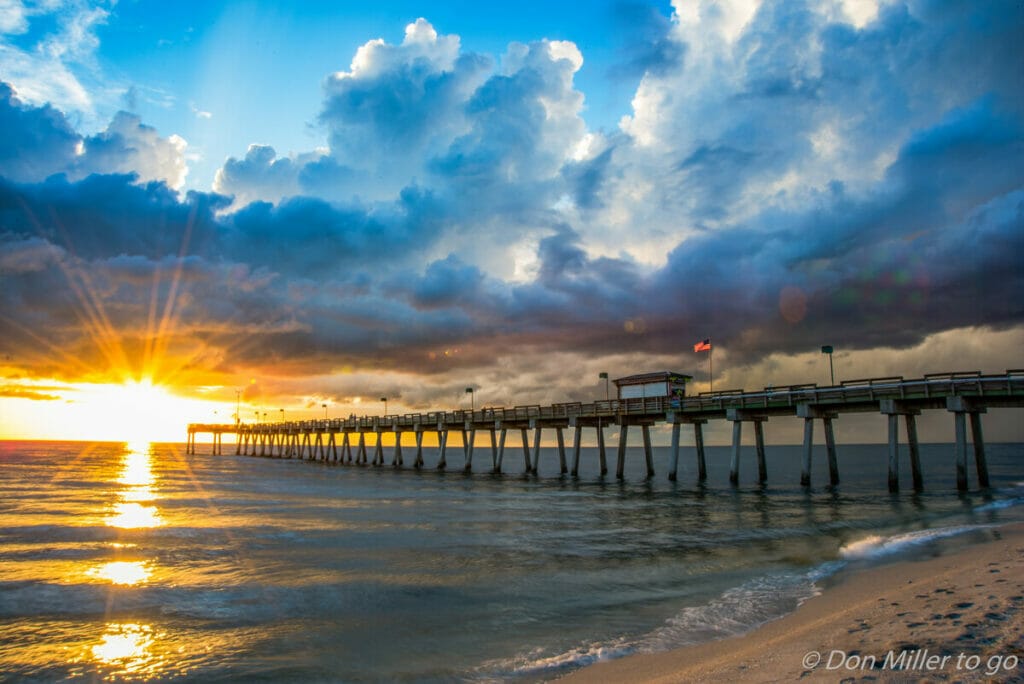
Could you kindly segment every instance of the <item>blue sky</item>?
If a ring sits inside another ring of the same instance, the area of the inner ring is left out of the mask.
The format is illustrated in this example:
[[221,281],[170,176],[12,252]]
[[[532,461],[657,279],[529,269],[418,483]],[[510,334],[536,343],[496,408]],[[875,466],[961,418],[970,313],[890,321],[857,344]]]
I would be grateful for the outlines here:
[[602,392],[598,376],[667,368],[696,375],[695,392],[709,387],[704,358],[692,354],[692,343],[710,336],[715,346],[715,388],[827,381],[820,345],[833,344],[838,378],[1021,367],[1024,344],[1024,100],[1024,8],[1016,2],[678,0],[669,2],[519,3],[495,7],[472,3],[152,3],[10,2],[0,5],[0,345],[4,383],[0,396],[45,405],[56,394],[38,388],[128,374],[229,402],[243,386],[247,402],[311,411],[326,401],[345,413],[386,394],[397,411],[456,406],[472,384],[482,405],[586,400]]
[[[228,156],[240,156],[252,142],[272,145],[284,153],[303,151],[323,144],[323,134],[316,121],[322,99],[322,82],[328,73],[347,68],[357,48],[375,37],[400,43],[405,25],[423,16],[443,32],[459,35],[465,50],[500,56],[512,40],[527,42],[546,38],[573,41],[586,56],[575,81],[587,97],[585,116],[591,127],[613,129],[629,107],[653,33],[668,22],[673,10],[668,3],[593,2],[583,12],[579,3],[562,2],[485,5],[469,2],[433,3],[412,2],[354,3],[320,2],[286,3],[244,2],[123,2],[105,7],[108,15],[95,25],[96,50],[84,64],[68,66],[93,93],[95,105],[82,111],[85,127],[102,128],[117,109],[129,109],[158,130],[177,133],[189,141],[193,154],[187,186],[208,190],[218,167]],[[53,15],[31,20],[28,32],[10,37],[12,43],[30,51],[59,27]]]

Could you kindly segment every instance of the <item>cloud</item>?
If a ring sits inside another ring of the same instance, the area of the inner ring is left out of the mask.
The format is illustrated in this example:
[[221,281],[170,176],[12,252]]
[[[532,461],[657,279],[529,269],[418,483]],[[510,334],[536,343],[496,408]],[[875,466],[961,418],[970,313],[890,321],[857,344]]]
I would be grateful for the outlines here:
[[[381,377],[381,390],[419,407],[458,400],[457,387],[479,382],[487,403],[593,398],[595,390],[574,377],[661,367],[693,371],[692,343],[710,335],[734,384],[782,368],[794,383],[822,343],[834,344],[871,375],[871,349],[899,358],[966,330],[1003,339],[995,364],[1020,365],[1008,350],[1024,328],[1024,165],[1024,111],[1013,69],[1022,52],[1014,38],[1024,24],[1017,6],[884,3],[854,21],[838,4],[681,3],[671,24],[650,27],[673,57],[626,65],[643,76],[622,130],[601,136],[587,130],[583,95],[574,84],[584,57],[571,42],[513,43],[499,59],[464,53],[456,36],[441,35],[424,19],[410,25],[400,46],[372,40],[359,49],[348,69],[327,78],[321,116],[328,147],[280,157],[270,145],[257,145],[223,165],[213,193],[174,193],[174,145],[126,114],[98,136],[80,137],[57,108],[24,106],[8,92],[2,120],[20,133],[0,143],[0,352],[25,359],[26,368],[76,375],[112,363],[107,325],[117,328],[124,350],[144,349],[158,321],[167,320],[167,349],[176,373],[210,385],[259,372],[275,390],[301,396],[293,375],[312,381],[322,394],[351,398]],[[62,351],[40,355],[39,337]]]
[[175,189],[183,187],[187,171],[185,159],[186,141],[179,136],[173,134],[167,138],[161,138],[154,128],[144,125],[136,115],[122,111],[117,113],[105,131],[84,139],[81,153],[75,167],[75,177],[94,173],[134,173],[144,180],[162,180]]
[[22,103],[8,84],[0,82],[0,123],[9,134],[0,143],[0,175],[11,180],[27,182],[41,181],[53,174],[64,174],[73,179],[78,179],[94,173],[114,173],[135,174],[142,181],[161,180],[178,189],[183,185],[187,171],[185,159],[186,141],[175,135],[162,139],[154,128],[144,125],[138,117],[123,111],[116,114],[105,130],[93,136],[83,137],[74,130],[63,113],[48,104],[38,107]]
[[275,150],[268,145],[250,145],[244,159],[229,158],[216,174],[213,187],[216,192],[234,197],[236,206],[244,206],[256,201],[279,202],[282,198],[293,196],[299,193],[299,183],[298,174],[301,166],[290,158],[277,159]]
[[[83,85],[77,72],[82,65],[90,65],[95,51],[99,44],[95,30],[107,21],[110,12],[105,8],[80,2],[60,3],[24,3],[16,1],[6,4],[0,12],[0,71],[5,81],[14,85],[25,100],[37,104],[50,103],[66,111],[75,111],[92,115],[93,100],[87,88]],[[40,29],[34,32],[29,41],[11,41],[8,36],[29,34],[29,27]]]

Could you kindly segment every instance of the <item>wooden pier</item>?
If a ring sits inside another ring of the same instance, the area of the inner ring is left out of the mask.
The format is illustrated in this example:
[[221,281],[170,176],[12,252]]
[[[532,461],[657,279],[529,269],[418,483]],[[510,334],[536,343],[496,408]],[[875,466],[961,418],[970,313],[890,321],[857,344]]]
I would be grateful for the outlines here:
[[[508,432],[519,433],[526,473],[537,473],[543,431],[555,430],[560,473],[578,475],[583,429],[595,429],[602,477],[608,472],[603,427],[620,425],[615,477],[623,478],[629,427],[640,427],[648,477],[654,476],[650,427],[664,422],[671,425],[670,481],[677,478],[682,426],[693,430],[699,481],[707,478],[702,426],[712,419],[733,422],[730,481],[738,484],[741,439],[744,422],[752,424],[754,430],[759,482],[767,481],[763,423],[771,418],[794,417],[804,420],[801,485],[810,486],[815,421],[822,422],[831,485],[838,485],[840,476],[832,422],[844,413],[880,412],[888,418],[888,488],[895,493],[899,488],[899,421],[904,419],[914,490],[923,488],[915,417],[925,410],[946,410],[953,415],[956,439],[954,457],[958,490],[968,489],[967,426],[969,421],[978,486],[989,487],[981,416],[991,407],[1024,407],[1024,370],[1011,370],[999,375],[965,372],[938,373],[911,380],[893,377],[845,381],[836,386],[820,387],[812,384],[765,388],[759,391],[725,390],[681,398],[655,397],[457,411],[252,424],[189,424],[187,452],[195,455],[198,434],[212,434],[212,454],[223,454],[223,433],[236,434],[235,454],[313,460],[344,465],[385,466],[384,434],[394,435],[390,466],[405,467],[401,436],[408,432],[416,436],[412,468],[424,468],[423,435],[435,431],[440,450],[436,469],[446,469],[451,433],[459,433],[463,456],[462,470],[472,472],[478,431],[489,433],[490,471],[502,472]],[[573,430],[571,467],[568,463],[564,430]]]

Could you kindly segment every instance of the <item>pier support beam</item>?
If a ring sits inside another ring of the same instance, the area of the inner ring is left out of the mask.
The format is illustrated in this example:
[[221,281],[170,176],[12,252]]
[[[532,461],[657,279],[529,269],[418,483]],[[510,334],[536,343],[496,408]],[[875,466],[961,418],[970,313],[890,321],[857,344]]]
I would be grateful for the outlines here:
[[346,464],[351,465],[352,461],[352,452],[349,432],[343,432],[342,451],[342,464]]
[[446,455],[448,435],[448,430],[444,429],[438,429],[438,436],[440,448],[440,453],[439,460],[436,467],[439,470],[446,470]]
[[896,400],[880,400],[880,411],[888,417],[888,435],[889,465],[888,484],[890,492],[897,492],[899,488],[899,455],[898,432],[899,416],[904,416],[913,483],[915,491],[921,491],[923,487],[923,480],[921,468],[919,447],[916,426],[916,415],[921,414],[919,409],[909,407],[903,402]]
[[834,487],[839,484],[839,471],[835,440],[833,425],[833,419],[828,416],[824,416],[823,422],[829,471],[830,477],[830,485]]
[[359,465],[366,465],[367,461],[366,438],[365,440],[366,433],[362,431],[359,432],[358,448],[356,462]]
[[507,428],[500,428],[500,432],[497,455],[497,460],[493,470],[494,473],[501,473],[507,435]]
[[767,469],[765,451],[763,424],[766,421],[756,420],[754,422],[755,444],[758,468],[758,481],[761,485],[767,482]]
[[916,424],[916,416],[912,413],[908,413],[904,415],[911,465],[913,485],[915,491],[923,491],[923,477],[920,459],[920,452]]
[[397,426],[394,428],[395,434],[395,442],[392,462],[392,466],[398,468],[402,467],[404,465],[403,460],[403,456],[401,443],[402,439],[402,431]]
[[624,479],[624,471],[625,455],[628,437],[628,432],[629,424],[623,423],[620,427],[620,432],[618,444],[616,478],[620,480]]
[[642,424],[642,436],[644,449],[646,470],[646,477],[649,479],[653,477],[655,473],[653,463],[653,456],[650,435],[649,424]]
[[899,488],[898,435],[898,420],[899,416],[891,413],[888,417],[888,488],[890,492],[898,492]]
[[529,441],[527,428],[520,428],[522,445],[524,455],[525,467],[525,473],[528,474],[531,472],[531,459],[529,447]]
[[947,410],[954,413],[956,440],[955,454],[956,458],[957,486],[959,491],[966,491],[968,487],[967,468],[967,427],[965,423],[969,414],[979,487],[989,487],[990,483],[984,444],[980,414],[985,413],[986,408],[977,404],[966,397],[958,396],[946,397],[946,404]]
[[564,475],[568,472],[567,469],[565,447],[564,441],[563,428],[560,426],[555,428],[558,452],[559,458],[560,474]]
[[539,460],[542,431],[542,427],[538,424],[534,430],[533,455],[532,467],[531,472],[536,475],[538,471]]
[[970,412],[970,422],[975,458],[976,468],[979,482],[979,486],[988,488],[990,486],[981,421],[980,411]]
[[581,450],[582,428],[578,423],[574,426],[573,449],[573,463],[571,473],[571,477],[578,477],[579,466]]
[[801,475],[801,486],[809,487],[811,483],[811,471],[813,447],[813,418],[804,418],[804,425],[803,450],[803,457]]
[[465,460],[463,472],[468,473],[472,473],[472,463],[475,445],[475,429],[472,429],[467,423],[467,429],[463,431],[464,439],[464,448]]
[[808,404],[799,404],[797,408],[797,416],[803,418],[805,422],[804,427],[803,462],[801,476],[801,486],[810,487],[811,477],[811,466],[813,451],[813,422],[815,418],[823,420],[830,475],[830,482],[833,486],[838,484],[839,480],[838,464],[832,422],[838,414],[824,407]]
[[734,485],[738,485],[738,476],[741,445],[742,421],[752,422],[754,427],[758,469],[758,482],[762,484],[767,481],[767,471],[764,447],[763,424],[767,419],[767,415],[743,409],[728,409],[726,413],[727,419],[733,421],[733,432],[732,457],[730,471],[730,482]]
[[414,461],[414,468],[418,470],[424,465],[423,454],[423,449],[422,445],[423,441],[423,429],[418,425],[415,430],[416,446],[416,453]]
[[383,445],[383,433],[379,427],[375,429],[376,440],[374,452],[374,457],[372,463],[373,466],[381,466],[384,464]]
[[733,420],[732,443],[732,447],[729,480],[732,485],[738,485],[738,471],[741,446],[742,424],[742,420]]
[[492,471],[493,473],[497,465],[498,455],[498,451],[496,429],[492,427],[489,429],[491,449],[492,465]]
[[677,475],[681,424],[673,421],[671,431],[671,463],[668,478],[671,481],[677,481]]
[[607,466],[604,434],[603,427],[599,421],[596,428],[599,453],[600,473],[601,477],[605,477],[607,474]]
[[707,473],[706,460],[703,436],[703,430],[702,426],[705,421],[694,421],[693,423],[696,455],[698,472],[698,482],[702,483],[707,480]]

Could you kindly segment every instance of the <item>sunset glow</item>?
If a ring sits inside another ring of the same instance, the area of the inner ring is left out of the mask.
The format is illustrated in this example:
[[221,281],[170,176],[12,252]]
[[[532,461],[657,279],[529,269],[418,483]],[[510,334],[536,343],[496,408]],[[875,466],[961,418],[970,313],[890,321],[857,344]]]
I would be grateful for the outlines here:
[[230,406],[172,394],[166,387],[144,380],[107,384],[85,383],[48,383],[46,391],[54,396],[49,401],[7,401],[8,408],[0,416],[0,431],[8,437],[142,442],[181,441],[185,424],[191,421],[213,422],[220,410],[225,416],[224,422],[229,422]]

